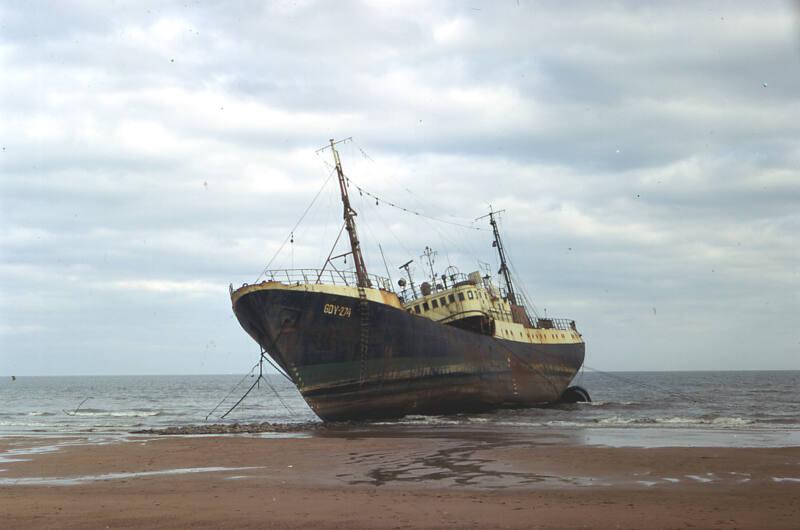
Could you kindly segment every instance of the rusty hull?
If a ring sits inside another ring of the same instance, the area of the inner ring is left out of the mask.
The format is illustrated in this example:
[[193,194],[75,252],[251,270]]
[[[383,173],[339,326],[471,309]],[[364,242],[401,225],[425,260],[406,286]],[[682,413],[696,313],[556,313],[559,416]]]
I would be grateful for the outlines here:
[[557,401],[583,363],[585,346],[582,341],[534,344],[497,338],[437,323],[387,304],[328,293],[281,289],[261,289],[234,296],[234,311],[241,325],[289,375],[309,405],[322,420],[331,421],[389,418],[412,414],[442,414],[479,411],[502,407],[532,406]]

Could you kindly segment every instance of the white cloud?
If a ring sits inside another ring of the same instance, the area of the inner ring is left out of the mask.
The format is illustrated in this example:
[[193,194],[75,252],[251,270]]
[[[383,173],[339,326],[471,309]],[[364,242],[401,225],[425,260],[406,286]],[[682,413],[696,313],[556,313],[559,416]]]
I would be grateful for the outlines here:
[[463,42],[465,38],[472,30],[472,26],[469,20],[461,17],[458,17],[436,25],[433,29],[433,37],[436,42],[443,45],[455,45]]

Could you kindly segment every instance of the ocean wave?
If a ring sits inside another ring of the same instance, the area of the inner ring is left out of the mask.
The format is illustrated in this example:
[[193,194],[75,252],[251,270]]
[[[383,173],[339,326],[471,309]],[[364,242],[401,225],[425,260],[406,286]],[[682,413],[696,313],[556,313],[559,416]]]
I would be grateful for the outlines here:
[[4,421],[0,421],[0,427],[49,427],[50,425],[49,423],[35,422],[13,421],[8,421],[2,420]]
[[69,416],[92,417],[151,417],[164,415],[163,411],[147,410],[137,410],[115,411],[92,409],[88,409],[86,410],[79,410],[75,412],[68,412]]
[[19,412],[6,412],[0,413],[0,417],[8,417],[29,416],[52,416],[56,413],[41,411],[21,411]]
[[579,402],[576,404],[580,406],[593,407],[607,407],[611,408],[616,407],[627,407],[639,405],[639,403],[634,401],[606,401],[598,400],[600,401],[583,402]]
[[379,422],[374,422],[373,425],[395,425],[399,424],[408,425],[491,425],[511,427],[622,427],[626,426],[637,427],[657,426],[666,427],[670,426],[677,427],[705,426],[712,427],[738,427],[753,426],[771,422],[764,422],[736,416],[698,417],[673,416],[653,417],[628,417],[617,415],[601,418],[554,419],[536,418],[507,419],[478,417],[435,416],[411,415],[398,420]]
[[405,425],[457,425],[470,423],[469,418],[457,419],[455,417],[439,416],[413,415],[408,415],[398,420],[371,422],[372,425],[396,425],[400,424]]
[[612,425],[616,426],[621,425],[673,425],[677,426],[686,425],[705,425],[725,427],[735,427],[755,424],[753,420],[740,417],[716,417],[712,418],[682,417],[678,416],[670,417],[654,417],[625,418],[618,416],[598,419],[593,421],[600,425]]
[[757,420],[757,423],[769,424],[780,425],[800,425],[800,417],[793,415],[792,416],[782,417],[762,417]]

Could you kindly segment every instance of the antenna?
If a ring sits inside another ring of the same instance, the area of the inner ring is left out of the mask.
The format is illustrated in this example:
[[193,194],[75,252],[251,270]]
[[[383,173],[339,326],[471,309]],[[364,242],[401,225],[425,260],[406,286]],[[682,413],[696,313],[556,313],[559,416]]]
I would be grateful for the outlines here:
[[392,280],[391,276],[385,257],[381,244],[380,243],[378,244],[381,255],[386,271],[388,279],[390,283],[390,285],[392,284]]
[[490,277],[491,275],[491,266],[489,263],[479,260],[478,259],[478,264],[479,268],[483,274],[481,275],[485,277]]
[[420,258],[422,259],[426,259],[430,270],[430,275],[432,283],[435,287],[436,284],[436,276],[433,267],[435,261],[435,257],[439,254],[428,246],[426,246],[424,251]]
[[415,286],[410,271],[410,264],[413,263],[413,259],[407,262],[399,267],[399,269],[405,270],[408,277],[414,299],[418,298],[417,297]]

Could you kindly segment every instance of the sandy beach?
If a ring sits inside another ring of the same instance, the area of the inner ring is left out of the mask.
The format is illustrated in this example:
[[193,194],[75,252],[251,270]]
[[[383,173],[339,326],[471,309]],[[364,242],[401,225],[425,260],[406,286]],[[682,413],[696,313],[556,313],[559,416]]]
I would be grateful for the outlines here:
[[340,432],[284,437],[254,436],[218,436],[0,437],[0,518],[6,528],[247,527],[304,528],[762,528],[797,529],[800,518],[800,447],[778,448],[668,447],[647,448],[591,446],[569,443],[569,437],[538,437],[470,431],[445,433],[371,430],[367,432]]

